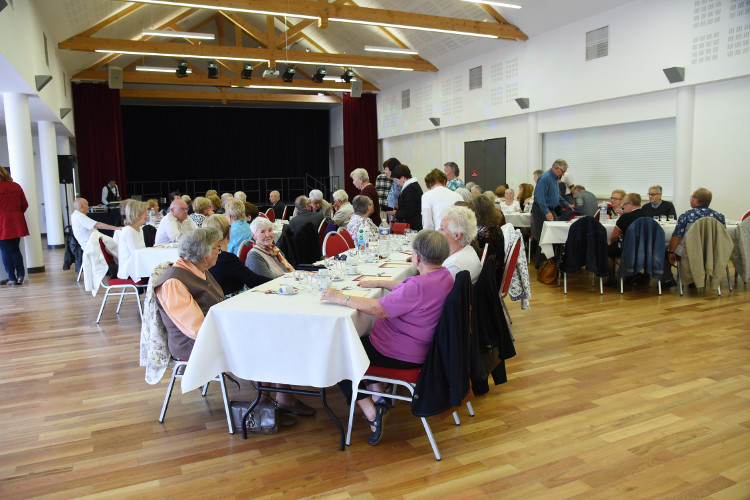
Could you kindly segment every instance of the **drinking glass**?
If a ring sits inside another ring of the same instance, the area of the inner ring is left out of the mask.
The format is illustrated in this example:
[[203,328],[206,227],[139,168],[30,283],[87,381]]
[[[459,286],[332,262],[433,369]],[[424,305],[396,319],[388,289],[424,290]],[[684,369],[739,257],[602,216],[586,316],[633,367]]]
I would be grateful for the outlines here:
[[653,219],[657,222],[659,222],[660,218],[659,216],[653,216]]
[[675,215],[670,215],[672,214],[668,215],[668,220],[671,224],[672,223],[675,221]]

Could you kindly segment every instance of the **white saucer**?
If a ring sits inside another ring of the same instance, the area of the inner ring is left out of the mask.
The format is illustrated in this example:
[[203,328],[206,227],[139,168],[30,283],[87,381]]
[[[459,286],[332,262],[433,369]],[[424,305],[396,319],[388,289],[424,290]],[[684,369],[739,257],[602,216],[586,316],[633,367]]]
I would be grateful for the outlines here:
[[276,289],[276,294],[281,295],[295,295],[299,293],[297,290],[292,291],[294,292],[289,293],[285,293],[278,289],[277,291]]

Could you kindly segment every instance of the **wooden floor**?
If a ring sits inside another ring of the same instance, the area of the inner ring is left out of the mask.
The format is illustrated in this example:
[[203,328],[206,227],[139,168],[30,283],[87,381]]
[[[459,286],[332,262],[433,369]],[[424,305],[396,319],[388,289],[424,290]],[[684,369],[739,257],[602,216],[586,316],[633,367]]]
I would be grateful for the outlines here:
[[[655,288],[641,286],[621,294],[609,288],[602,297],[583,274],[571,279],[567,296],[558,288],[533,281],[532,309],[525,311],[511,303],[518,356],[508,362],[509,382],[474,400],[476,418],[461,410],[462,426],[448,420],[432,424],[444,460],[436,463],[419,420],[411,416],[408,405],[400,404],[387,418],[383,441],[376,447],[367,446],[368,431],[362,418],[356,418],[352,447],[338,452],[337,431],[323,411],[273,436],[229,436],[218,387],[211,387],[205,399],[196,390],[183,396],[177,387],[164,425],[157,422],[167,381],[151,387],[144,380],[144,370],[138,366],[140,321],[133,298],[127,299],[118,319],[114,301],[106,308],[100,325],[94,324],[101,298],[85,293],[73,271],[61,272],[62,249],[45,253],[47,273],[33,275],[25,286],[0,290],[0,498],[214,498],[293,498],[317,496],[343,498],[648,498],[750,498],[750,294],[744,286],[719,298],[713,292],[692,290],[683,298],[673,289],[658,297]],[[347,412],[342,396],[333,388],[329,400],[342,421]]]

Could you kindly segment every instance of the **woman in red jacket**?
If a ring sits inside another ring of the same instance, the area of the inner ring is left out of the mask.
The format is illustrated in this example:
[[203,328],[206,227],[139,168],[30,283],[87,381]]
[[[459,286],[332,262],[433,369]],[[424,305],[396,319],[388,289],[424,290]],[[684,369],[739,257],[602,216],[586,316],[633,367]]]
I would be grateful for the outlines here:
[[25,276],[23,257],[20,251],[20,238],[30,234],[23,214],[29,207],[22,188],[17,183],[13,182],[11,176],[5,168],[0,165],[0,250],[2,254],[2,260],[9,278],[0,282],[0,284],[22,285]]

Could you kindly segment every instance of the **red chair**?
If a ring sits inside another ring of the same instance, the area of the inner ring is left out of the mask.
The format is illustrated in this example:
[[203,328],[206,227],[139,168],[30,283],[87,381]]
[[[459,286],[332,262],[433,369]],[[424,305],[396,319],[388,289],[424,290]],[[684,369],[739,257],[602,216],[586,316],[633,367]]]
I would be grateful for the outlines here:
[[348,231],[348,230],[344,228],[339,228],[338,232],[344,239],[347,243],[350,249],[355,247],[355,244],[353,239],[351,235]]
[[248,254],[253,247],[255,243],[251,240],[245,240],[240,246],[240,252],[239,257],[240,261],[244,264]]
[[349,247],[343,236],[336,232],[331,232],[326,235],[323,244],[322,252],[324,257],[331,257],[348,251]]
[[290,206],[289,205],[285,205],[284,211],[282,217],[283,220],[288,220],[290,219],[293,212],[293,210],[290,210]]
[[319,243],[321,251],[322,251],[325,238],[328,233],[334,232],[338,229],[337,225],[324,219],[321,223],[318,229]]
[[742,221],[743,221],[749,217],[750,217],[750,210],[746,212],[743,216],[741,220]]
[[[501,284],[500,296],[502,308],[507,316],[509,324],[512,324],[512,320],[507,307],[503,299],[508,295],[509,289],[519,256],[521,239],[519,236],[514,242],[506,257]],[[509,325],[509,330],[511,334],[511,338],[515,339],[512,332]]]
[[[143,319],[143,315],[142,308],[139,297],[138,287],[145,288],[148,284],[148,278],[144,278],[137,282],[131,279],[121,279],[107,275],[102,280],[101,285],[106,291],[95,323],[99,323],[103,310],[110,293],[119,291],[120,298],[116,312],[118,315],[125,295],[133,295],[136,297],[140,318]],[[99,242],[102,253],[106,263],[111,268],[115,261],[113,256],[107,249],[102,238],[100,238]]]
[[268,219],[267,215],[263,213],[259,213],[258,216],[264,218]]
[[391,231],[394,234],[404,234],[406,230],[410,230],[410,226],[408,223],[404,223],[394,222]]
[[276,221],[275,220],[275,211],[271,208],[270,208],[265,212],[265,216],[272,222]]

